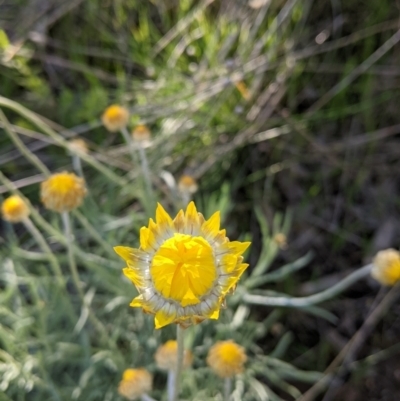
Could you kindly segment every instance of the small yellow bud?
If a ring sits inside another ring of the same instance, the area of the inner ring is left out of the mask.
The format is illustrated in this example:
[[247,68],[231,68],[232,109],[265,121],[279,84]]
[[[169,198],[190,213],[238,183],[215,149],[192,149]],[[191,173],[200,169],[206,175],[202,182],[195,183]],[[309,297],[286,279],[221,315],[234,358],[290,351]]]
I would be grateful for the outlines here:
[[378,252],[374,259],[373,263],[373,267],[371,273],[372,277],[382,284],[388,286],[392,286],[400,281],[400,254],[397,250],[393,249],[386,249]]
[[245,363],[247,359],[244,348],[240,346],[232,340],[231,340],[217,342],[213,347],[210,348],[207,359],[207,363],[216,374],[222,378],[229,378],[234,376],[243,372]]
[[149,141],[151,137],[151,133],[149,129],[146,125],[141,124],[135,127],[135,128],[132,132],[132,137],[135,141],[140,142],[144,142]]
[[129,111],[125,108],[121,106],[117,105],[110,105],[104,112],[101,118],[104,126],[111,132],[116,132],[120,130],[125,127],[128,123],[129,117]]
[[287,238],[285,234],[281,233],[277,233],[273,238],[273,241],[277,244],[279,248],[283,250],[287,248]]
[[[169,340],[164,344],[159,347],[156,352],[155,357],[156,363],[159,368],[163,370],[176,370],[177,366],[177,341],[173,340]],[[185,349],[184,354],[183,366],[186,368],[192,364],[193,356],[191,352]]]
[[30,212],[28,207],[22,198],[17,195],[14,195],[7,198],[2,204],[1,210],[4,220],[8,221],[12,223],[16,223],[20,222],[29,216]]
[[188,175],[183,175],[179,180],[178,185],[179,192],[192,194],[198,191],[198,185],[196,181],[192,176]]
[[87,193],[87,191],[84,180],[72,173],[62,172],[63,173],[54,174],[41,183],[41,199],[46,208],[55,211],[62,213],[63,212],[70,211],[80,206]]
[[80,138],[76,138],[69,141],[69,147],[73,152],[78,153],[88,154],[88,147],[86,141]]
[[120,381],[118,389],[118,393],[129,400],[132,401],[137,399],[143,395],[151,391],[152,387],[152,376],[147,370],[143,368],[137,369],[126,369],[123,374],[122,380]]

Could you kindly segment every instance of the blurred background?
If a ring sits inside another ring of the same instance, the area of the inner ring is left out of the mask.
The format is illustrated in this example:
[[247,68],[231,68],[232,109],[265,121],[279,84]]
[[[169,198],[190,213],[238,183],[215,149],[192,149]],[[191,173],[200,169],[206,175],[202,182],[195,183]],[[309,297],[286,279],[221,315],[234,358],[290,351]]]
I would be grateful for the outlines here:
[[[110,133],[102,126],[100,118],[108,104],[122,104],[131,112],[130,125],[145,124],[153,135],[145,148],[159,200],[172,204],[170,190],[183,174],[195,178],[199,190],[192,196],[205,216],[220,208],[230,237],[252,240],[252,246],[247,258],[251,270],[259,258],[264,239],[259,215],[270,228],[285,222],[285,231],[271,264],[271,271],[307,255],[309,262],[299,271],[266,288],[296,296],[305,296],[329,288],[358,267],[367,264],[378,250],[399,245],[399,189],[400,2],[391,0],[198,0],[31,0],[0,0],[0,107],[25,147],[52,171],[71,170],[71,156],[58,139],[85,138],[93,158],[124,179],[135,180],[141,172],[130,159],[129,150],[119,133]],[[270,329],[254,340],[254,346],[268,354],[288,331],[280,358],[298,368],[323,372],[362,324],[379,290],[379,285],[369,279],[358,283],[323,307],[337,318],[334,322],[319,314],[282,309]],[[1,371],[11,377],[2,381],[0,401],[57,399],[28,380],[37,363],[29,327],[29,305],[17,313],[10,305],[22,305],[26,283],[11,285],[10,258],[40,278],[40,263],[24,252],[35,251],[35,245],[23,228],[0,222],[1,293],[0,320],[0,346],[16,359],[10,362],[0,351]],[[399,400],[400,396],[400,309],[395,303],[361,345],[355,359],[364,361],[343,376],[329,399],[347,401]],[[143,195],[121,184],[117,193],[112,180],[84,163],[84,172],[90,194],[82,210],[110,248],[120,243],[137,242],[136,232],[150,215],[143,207]],[[105,379],[107,370],[119,371],[123,366],[104,357],[104,366],[88,373],[83,356],[61,335],[62,323],[50,318],[49,343],[55,345],[43,363],[62,395],[58,399],[113,400],[117,378]],[[132,343],[131,332],[150,322],[130,320],[125,300],[110,304],[120,290],[129,298],[134,290],[104,268],[100,276],[91,260],[92,268],[81,266],[83,279],[96,291],[94,308],[104,313],[104,324],[123,327],[114,338],[121,350]],[[4,129],[7,120],[0,119],[0,170],[40,211],[38,185],[45,177],[16,147]],[[55,139],[39,129],[14,106],[8,107],[3,99],[9,99],[35,114],[58,135]],[[106,258],[111,252],[77,228],[75,235],[80,246]],[[253,306],[250,315],[253,321],[263,322],[273,309]],[[278,385],[274,392],[285,401],[297,398]],[[63,249],[50,235],[49,241],[55,253]],[[9,190],[3,181],[0,186],[0,197],[7,197]],[[56,228],[60,224],[56,215],[45,217]],[[293,382],[302,393],[312,384]],[[123,265],[114,257],[114,272]],[[379,357],[367,359],[379,351]]]

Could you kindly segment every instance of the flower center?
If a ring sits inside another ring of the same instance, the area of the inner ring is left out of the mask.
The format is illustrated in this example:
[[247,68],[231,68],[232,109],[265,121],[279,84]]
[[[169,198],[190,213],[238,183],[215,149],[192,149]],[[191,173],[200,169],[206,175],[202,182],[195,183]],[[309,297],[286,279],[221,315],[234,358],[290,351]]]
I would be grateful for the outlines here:
[[151,274],[155,288],[165,297],[172,299],[180,303],[182,307],[199,303],[202,296],[208,293],[217,277],[217,274],[212,247],[204,238],[175,233],[173,237],[165,241],[160,247],[154,255],[150,269]]

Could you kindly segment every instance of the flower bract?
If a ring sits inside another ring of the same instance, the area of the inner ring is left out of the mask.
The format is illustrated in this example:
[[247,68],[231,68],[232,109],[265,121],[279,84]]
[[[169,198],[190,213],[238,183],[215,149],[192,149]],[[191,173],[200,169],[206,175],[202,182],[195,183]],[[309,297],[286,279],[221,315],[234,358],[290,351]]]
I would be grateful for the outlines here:
[[72,173],[62,172],[63,173],[54,174],[41,183],[41,199],[46,208],[55,211],[62,213],[63,212],[70,211],[80,206],[87,192],[84,180]]
[[150,392],[152,387],[152,376],[147,370],[143,368],[137,369],[126,369],[123,374],[122,380],[120,381],[118,389],[118,393],[129,400],[133,401],[137,399],[146,393]]
[[217,342],[213,347],[210,348],[207,359],[208,364],[217,375],[223,378],[227,378],[232,377],[243,372],[244,368],[244,363],[246,362],[247,358],[244,348],[239,345],[232,340],[231,340]]
[[21,197],[17,195],[13,195],[5,199],[3,203],[2,202],[1,210],[4,220],[14,223],[20,222],[26,218],[30,213],[29,208]]
[[140,231],[140,249],[119,246],[114,248],[117,254],[125,260],[128,266],[122,271],[135,285],[140,295],[131,302],[131,307],[141,307],[144,311],[155,315],[155,327],[160,328],[171,323],[178,323],[185,327],[202,321],[207,318],[218,319],[220,310],[227,294],[235,288],[240,277],[248,266],[244,263],[242,255],[250,244],[249,242],[228,241],[225,230],[220,230],[220,213],[216,212],[207,220],[197,211],[194,203],[190,201],[185,213],[181,209],[174,220],[159,204],[156,211],[156,221],[150,218],[148,227],[142,227]]

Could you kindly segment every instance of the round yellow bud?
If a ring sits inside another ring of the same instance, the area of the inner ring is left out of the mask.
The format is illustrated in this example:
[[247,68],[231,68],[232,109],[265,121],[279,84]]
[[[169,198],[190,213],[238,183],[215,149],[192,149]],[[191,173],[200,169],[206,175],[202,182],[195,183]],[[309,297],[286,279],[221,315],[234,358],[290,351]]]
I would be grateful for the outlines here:
[[393,249],[389,249],[378,252],[374,259],[373,263],[373,267],[371,273],[372,277],[374,278],[383,285],[392,286],[400,281],[400,254],[397,250]]
[[110,105],[104,112],[101,118],[104,126],[111,132],[116,132],[120,130],[125,127],[128,123],[129,117],[129,111],[125,108],[121,106],[117,105]]
[[[169,340],[164,344],[159,347],[156,352],[155,357],[156,363],[159,368],[163,370],[176,370],[177,366],[177,341],[173,340]],[[186,368],[191,365],[193,360],[193,356],[191,352],[185,349],[184,354],[183,366]]]
[[229,378],[234,376],[243,372],[245,363],[247,359],[244,348],[235,343],[233,340],[219,341],[212,347],[210,348],[207,359],[207,363],[216,374],[222,378]]
[[178,183],[178,187],[181,192],[193,194],[194,193],[198,190],[198,185],[196,181],[192,176],[188,175],[185,175],[181,176]]
[[41,199],[46,208],[55,211],[62,213],[63,212],[70,211],[80,206],[87,193],[87,191],[84,180],[72,173],[62,172],[63,173],[54,174],[45,181],[41,183]]
[[17,195],[12,195],[3,201],[1,209],[4,220],[8,221],[12,223],[16,223],[20,222],[29,216],[30,212],[28,207],[22,198]]
[[151,391],[152,387],[152,376],[147,370],[143,368],[137,369],[126,369],[123,374],[122,380],[120,381],[118,389],[118,393],[122,396],[132,401],[137,399],[143,395]]
[[140,142],[144,142],[149,141],[151,137],[151,133],[149,129],[146,125],[140,124],[141,125],[136,126],[134,130],[132,132],[132,138],[136,141]]

